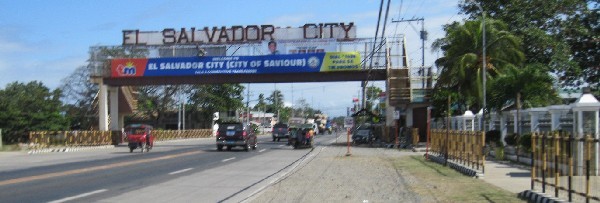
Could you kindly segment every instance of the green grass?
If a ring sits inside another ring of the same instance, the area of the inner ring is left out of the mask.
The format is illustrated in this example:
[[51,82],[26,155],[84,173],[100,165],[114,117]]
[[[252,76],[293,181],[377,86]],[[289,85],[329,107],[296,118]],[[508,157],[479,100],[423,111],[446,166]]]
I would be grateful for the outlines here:
[[19,151],[22,149],[16,144],[10,145],[4,144],[4,146],[3,144],[1,148],[0,146],[0,151]]
[[422,195],[434,196],[441,202],[527,202],[518,198],[516,194],[507,191],[478,179],[466,176],[450,168],[437,163],[425,160],[423,156],[410,156],[408,157],[401,157],[394,161],[394,167],[399,171],[406,171],[420,181],[418,183],[411,185],[411,189]]

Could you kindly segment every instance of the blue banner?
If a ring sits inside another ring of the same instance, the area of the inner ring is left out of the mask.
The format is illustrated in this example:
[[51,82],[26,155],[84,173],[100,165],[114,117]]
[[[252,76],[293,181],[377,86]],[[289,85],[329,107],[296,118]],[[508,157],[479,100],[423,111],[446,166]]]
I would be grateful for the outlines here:
[[112,60],[112,77],[170,76],[204,75],[209,74],[250,74],[283,73],[319,72],[360,70],[360,56],[358,52],[331,52],[329,53],[318,53],[256,56],[227,56],[209,57],[211,56],[197,57],[163,58],[135,59],[116,59]]

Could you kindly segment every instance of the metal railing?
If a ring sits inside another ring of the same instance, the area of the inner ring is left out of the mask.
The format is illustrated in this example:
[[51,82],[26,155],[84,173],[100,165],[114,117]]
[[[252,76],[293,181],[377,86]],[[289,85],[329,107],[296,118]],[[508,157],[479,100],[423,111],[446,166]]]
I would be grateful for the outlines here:
[[483,132],[475,131],[460,131],[433,129],[431,132],[430,140],[431,152],[433,155],[442,156],[448,161],[450,161],[461,164],[472,169],[477,170],[485,171],[485,155],[483,151],[485,144],[485,135]]
[[568,202],[590,202],[590,200],[600,201],[600,179],[598,165],[598,139],[594,139],[589,135],[585,137],[575,137],[568,133],[550,132],[543,132],[541,133],[533,133],[531,137],[531,190],[541,186],[541,192],[545,194],[548,189],[556,198],[568,198]]

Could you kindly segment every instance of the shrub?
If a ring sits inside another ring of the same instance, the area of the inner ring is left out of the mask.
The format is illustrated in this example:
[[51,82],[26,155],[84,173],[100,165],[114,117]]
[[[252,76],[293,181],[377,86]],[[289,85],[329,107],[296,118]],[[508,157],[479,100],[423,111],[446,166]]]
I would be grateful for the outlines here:
[[519,140],[519,145],[525,150],[529,152],[530,151],[531,151],[532,142],[531,138],[531,134],[524,134]]
[[485,137],[486,144],[495,144],[495,146],[502,146],[501,137],[501,132],[498,130],[493,130],[486,132]]
[[506,145],[515,146],[517,144],[518,134],[510,134],[512,135],[507,135],[504,139],[504,141],[508,144]]

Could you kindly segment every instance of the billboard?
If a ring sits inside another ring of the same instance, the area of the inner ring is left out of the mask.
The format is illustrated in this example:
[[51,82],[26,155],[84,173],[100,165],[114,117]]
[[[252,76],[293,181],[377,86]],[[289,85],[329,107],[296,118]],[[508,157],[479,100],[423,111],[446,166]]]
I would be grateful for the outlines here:
[[158,76],[185,76],[198,75],[221,74],[257,74],[280,73],[295,73],[318,72],[347,71],[360,70],[361,57],[358,52],[324,52],[320,53],[294,54],[253,56],[215,56],[193,57],[159,58],[114,59],[111,60],[111,77],[135,77]]

